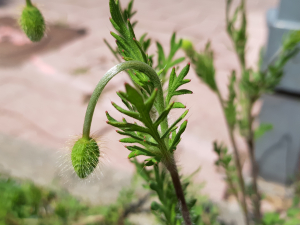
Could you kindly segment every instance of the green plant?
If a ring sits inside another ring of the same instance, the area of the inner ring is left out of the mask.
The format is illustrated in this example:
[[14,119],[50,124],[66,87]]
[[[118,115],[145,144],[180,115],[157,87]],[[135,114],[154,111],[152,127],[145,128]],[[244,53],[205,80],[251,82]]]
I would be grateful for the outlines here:
[[90,205],[77,199],[64,190],[41,187],[29,181],[13,178],[7,175],[0,174],[0,191],[1,195],[0,208],[0,225],[24,225],[28,224],[47,225],[91,224],[114,225],[124,224],[129,225],[134,225],[128,220],[128,216],[139,211],[150,195],[146,195],[140,199],[135,194],[137,183],[135,177],[132,181],[132,183],[129,188],[124,188],[120,191],[118,199],[115,203],[108,205]]
[[291,207],[287,209],[285,215],[281,215],[277,212],[270,212],[263,215],[262,220],[260,225],[298,225],[300,222],[300,217],[299,200],[299,196],[295,196],[293,200],[293,203]]
[[[241,73],[240,80],[236,80],[236,71],[232,71],[229,81],[228,90],[229,94],[227,99],[222,96],[215,80],[215,71],[213,53],[209,42],[202,53],[196,52],[191,42],[187,40],[184,41],[183,48],[190,59],[197,75],[218,97],[225,117],[232,147],[233,147],[235,164],[231,162],[231,156],[224,147],[216,144],[214,149],[218,156],[217,165],[223,168],[225,172],[228,185],[235,196],[242,206],[246,223],[249,224],[250,216],[253,212],[255,222],[260,223],[262,217],[261,212],[261,196],[257,187],[257,181],[258,173],[255,158],[255,138],[262,136],[264,132],[272,129],[272,125],[262,124],[255,130],[253,123],[255,118],[252,112],[253,107],[257,100],[265,93],[272,92],[279,83],[283,74],[283,69],[285,65],[299,50],[297,46],[300,40],[300,31],[295,31],[286,36],[281,47],[274,56],[266,68],[262,68],[262,60],[259,61],[258,70],[249,68],[246,62],[247,29],[246,0],[241,0],[237,7],[233,10],[233,14],[231,14],[233,0],[226,0],[226,26],[228,35],[231,39],[240,64]],[[247,191],[242,173],[242,166],[235,138],[234,131],[238,127],[247,145],[252,169],[252,177],[251,192]],[[249,196],[253,204],[252,210],[250,211],[246,200]]]
[[1,195],[0,208],[0,225],[16,225],[29,224],[28,219],[37,224],[70,224],[71,221],[76,221],[81,216],[87,213],[88,207],[77,200],[65,192],[59,192],[39,187],[30,182],[17,180],[4,175],[0,175],[0,191]]
[[[134,85],[125,84],[125,92],[116,92],[127,109],[122,108],[114,103],[111,104],[119,111],[129,117],[135,119],[138,123],[128,123],[125,118],[120,122],[113,118],[106,112],[108,119],[107,123],[118,128],[118,133],[127,137],[119,140],[124,143],[137,144],[125,147],[130,151],[128,158],[134,158],[140,154],[148,157],[144,162],[144,166],[150,166],[154,168],[150,173],[155,175],[151,187],[158,185],[163,189],[156,192],[160,197],[168,193],[172,194],[172,199],[160,199],[165,209],[155,214],[163,213],[165,222],[171,224],[178,224],[183,221],[187,225],[194,221],[200,221],[194,215],[191,219],[189,210],[195,206],[196,200],[187,203],[185,197],[185,190],[188,184],[181,181],[174,158],[174,153],[187,126],[187,121],[182,122],[180,126],[177,126],[189,111],[187,110],[172,124],[168,124],[168,116],[171,110],[178,108],[186,108],[181,102],[171,102],[172,98],[179,95],[191,94],[191,90],[179,89],[191,80],[185,78],[190,68],[189,64],[184,67],[177,76],[176,65],[184,60],[185,57],[174,59],[176,52],[181,48],[182,40],[176,41],[175,32],[171,38],[169,55],[165,55],[162,45],[157,42],[158,56],[157,65],[153,66],[153,55],[149,56],[146,52],[152,40],[145,38],[146,34],[137,40],[133,28],[136,22],[131,23],[130,18],[135,14],[132,10],[133,1],[129,2],[128,6],[125,10],[121,9],[119,1],[109,0],[111,16],[110,20],[117,33],[111,32],[112,36],[116,39],[117,49],[115,50],[104,40],[119,62],[121,58],[126,61],[113,67],[105,74],[96,87],[90,99],[84,122],[82,137],[77,140],[72,149],[71,160],[76,173],[80,178],[84,179],[92,173],[97,165],[102,154],[95,138],[90,136],[90,129],[95,107],[103,89],[110,80],[121,71],[126,71],[130,77]],[[163,91],[163,84],[168,81],[168,88]],[[160,162],[166,168],[160,171],[159,166]],[[31,2],[27,0],[26,4],[31,6]],[[172,67],[169,78],[167,74]],[[168,189],[163,188],[167,184]],[[172,211],[176,208],[176,213]],[[168,176],[165,175],[168,170]]]
[[[72,162],[76,172],[80,178],[84,178],[90,174],[95,167],[101,151],[95,141],[90,135],[90,128],[96,103],[102,91],[111,78],[112,78],[120,72],[126,70],[135,84],[135,88],[128,84],[125,84],[126,92],[117,92],[127,109],[124,109],[114,103],[111,104],[119,111],[127,116],[134,118],[140,124],[134,123],[128,123],[125,118],[120,122],[111,117],[107,111],[106,114],[108,119],[107,123],[120,129],[118,133],[127,137],[120,140],[121,142],[140,145],[133,145],[125,147],[131,152],[127,158],[133,158],[139,155],[144,155],[150,157],[145,160],[145,166],[154,166],[161,162],[165,165],[171,176],[177,198],[180,203],[182,216],[186,224],[191,224],[190,216],[174,157],[174,152],[181,139],[181,136],[187,126],[187,121],[184,121],[178,129],[177,125],[189,111],[185,111],[173,124],[169,125],[167,121],[167,116],[172,109],[184,107],[182,103],[170,102],[172,97],[180,95],[193,93],[191,91],[178,88],[190,81],[184,79],[189,70],[189,65],[183,68],[178,77],[173,67],[169,81],[169,86],[164,96],[161,79],[167,74],[163,70],[157,71],[152,66],[152,59],[144,50],[147,44],[137,41],[132,25],[129,19],[125,20],[120,10],[119,2],[112,0],[109,1],[111,16],[110,20],[117,33],[111,32],[111,35],[115,38],[119,51],[126,62],[121,63],[115,66],[107,72],[97,85],[94,92],[91,97],[86,114],[85,119],[82,138],[77,141],[73,148],[72,155]],[[160,66],[166,62],[170,62],[174,54],[180,47],[181,43],[175,44],[175,35],[174,35],[171,43],[172,49],[167,61],[162,56],[163,52],[160,53]],[[132,15],[128,9],[127,16]]]
[[[180,215],[180,208],[178,207],[176,193],[170,176],[167,172],[165,168],[155,165],[154,168],[145,168],[145,163],[140,163],[135,159],[131,161],[135,164],[137,172],[143,179],[145,182],[144,188],[154,191],[155,195],[154,196],[158,198],[159,202],[157,201],[152,201],[151,205],[151,209],[153,213],[161,224],[171,224],[178,225],[183,223],[183,219]],[[187,204],[190,211],[191,216],[192,224],[205,225],[219,225],[218,216],[218,211],[214,205],[210,202],[201,196],[199,196],[199,193],[196,194],[191,190],[188,191],[191,181],[192,177],[199,172],[200,168],[187,177],[181,177],[182,185],[185,195],[187,199]],[[199,189],[197,186],[197,193]]]
[[[184,57],[174,59],[176,52],[182,47],[185,51],[199,77],[218,97],[226,119],[230,139],[234,152],[234,158],[227,150],[225,146],[215,143],[214,150],[218,156],[216,165],[223,169],[226,175],[226,180],[232,192],[242,206],[246,223],[251,221],[250,215],[254,214],[254,221],[258,225],[269,216],[262,217],[260,208],[261,196],[257,187],[257,167],[254,157],[254,140],[270,129],[271,125],[262,125],[255,130],[253,124],[255,118],[252,114],[253,106],[263,93],[271,92],[280,81],[283,74],[283,66],[299,51],[296,47],[300,39],[299,31],[291,33],[284,41],[282,46],[265,69],[259,64],[259,70],[249,68],[245,59],[245,50],[247,42],[247,22],[245,0],[241,0],[231,15],[233,0],[226,0],[226,19],[227,31],[232,41],[240,63],[241,71],[241,79],[236,79],[236,72],[232,71],[228,84],[229,97],[222,97],[215,79],[215,72],[213,52],[209,42],[202,53],[196,52],[191,42],[187,41],[176,40],[175,32],[171,37],[169,54],[165,56],[165,51],[160,43],[156,42],[157,52],[157,63],[154,62],[154,55],[146,54],[152,41],[144,34],[138,40],[134,32],[134,27],[137,22],[130,23],[131,18],[136,12],[132,10],[133,0],[129,2],[127,8],[122,9],[118,0],[109,0],[109,4],[111,16],[110,21],[116,32],[110,32],[116,41],[117,48],[112,47],[107,40],[103,40],[114,55],[119,64],[111,68],[103,77],[97,85],[90,99],[84,121],[82,136],[75,143],[72,149],[71,159],[75,171],[80,178],[84,179],[92,173],[96,167],[102,154],[96,138],[90,135],[90,130],[95,107],[100,96],[107,83],[116,75],[123,71],[127,73],[131,79],[133,85],[125,84],[125,92],[117,92],[124,105],[125,109],[112,102],[113,106],[121,113],[136,121],[132,124],[124,118],[120,122],[106,112],[108,124],[117,128],[117,132],[126,137],[119,141],[129,144],[126,148],[130,151],[128,158],[133,160],[137,168],[150,167],[141,171],[140,175],[149,184],[144,186],[154,191],[159,201],[152,202],[151,209],[160,221],[168,224],[177,225],[183,223],[187,225],[194,224],[217,224],[216,214],[212,214],[208,222],[203,218],[203,213],[196,204],[197,200],[187,194],[188,181],[179,175],[174,156],[175,152],[187,125],[187,121],[181,122],[187,114],[187,110],[172,124],[168,124],[168,116],[171,110],[186,107],[180,102],[171,102],[177,95],[192,94],[192,91],[180,88],[191,80],[185,78],[190,68],[189,63],[179,71],[178,64],[184,61]],[[21,27],[31,40],[37,41],[42,38],[45,28],[42,16],[36,8],[27,0],[27,7],[34,7],[35,14],[26,13],[26,7],[20,19]],[[250,187],[246,187],[242,173],[242,166],[235,138],[234,131],[238,127],[247,144],[252,167],[252,183]],[[141,155],[148,157],[142,163],[137,162],[135,158]],[[60,207],[57,212],[63,217],[66,213]],[[253,206],[250,210],[246,199],[251,199]],[[165,83],[168,83],[167,88],[163,89]]]

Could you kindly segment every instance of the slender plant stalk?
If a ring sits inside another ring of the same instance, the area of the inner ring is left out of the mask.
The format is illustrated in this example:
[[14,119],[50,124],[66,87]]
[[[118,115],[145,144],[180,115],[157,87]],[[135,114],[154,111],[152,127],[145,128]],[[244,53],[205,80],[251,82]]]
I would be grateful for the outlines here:
[[[260,222],[261,218],[261,212],[260,208],[261,200],[257,185],[258,171],[257,164],[255,160],[254,134],[252,126],[253,124],[252,109],[254,102],[250,98],[248,106],[246,109],[246,114],[248,122],[247,133],[248,135],[245,137],[250,157],[252,174],[252,184],[254,193],[252,198],[254,205],[254,214],[256,222]],[[243,41],[235,41],[233,34],[229,29],[227,30],[230,37],[234,45],[236,53],[238,57],[240,64],[242,76],[246,73],[247,67],[245,57],[246,35],[246,27],[247,23],[246,12],[246,0],[241,0],[241,4],[240,7],[242,12],[241,15],[241,26],[240,31],[245,35]],[[229,6],[226,11],[226,21],[229,25]]]
[[[235,188],[233,180],[230,178],[230,174],[227,172],[226,171],[226,175],[228,183],[230,188],[233,192],[234,195],[239,203],[240,203],[240,201],[237,189]],[[244,212],[244,207],[243,210]]]
[[[234,37],[232,31],[229,29],[227,29],[227,32],[234,46],[236,54],[237,54],[240,65],[241,65],[242,71],[245,71],[246,69],[245,51],[240,51],[239,48],[241,47],[241,43],[239,42],[238,44],[234,39]],[[242,21],[241,27],[245,27],[242,29],[246,29],[247,21],[246,15],[245,0],[240,0],[242,1],[240,6],[242,9]],[[230,24],[229,20],[230,6],[231,5],[227,4],[226,9],[226,23],[228,28],[229,22]],[[243,47],[245,47],[244,45]]]
[[264,73],[266,73],[269,68],[268,68],[270,64],[271,66],[274,62],[282,52],[283,50],[283,49],[281,46],[272,56],[268,61],[262,69],[261,67],[261,72]]
[[[100,96],[104,88],[107,84],[114,76],[123,71],[127,69],[133,69],[137,70],[146,74],[153,83],[158,90],[157,103],[158,101],[157,108],[159,114],[165,109],[165,105],[164,100],[162,87],[158,76],[155,71],[150,66],[145,63],[138,61],[128,61],[119,64],[111,68],[102,78],[97,85],[92,95],[88,105],[85,117],[83,129],[83,137],[89,139],[90,137],[90,130],[95,107]],[[165,119],[162,124],[161,128],[163,132],[167,130],[168,126],[167,119]]]
[[[246,67],[245,52],[246,40],[247,40],[246,38],[243,48],[244,50],[242,51],[238,51],[239,43],[235,43],[236,48],[235,48],[239,59],[242,70],[243,73],[246,69]],[[242,26],[241,24],[242,29],[246,29],[247,24],[246,11],[246,5],[245,0],[242,0],[241,6],[242,10]],[[246,34],[246,31],[245,32]]]
[[32,4],[31,0],[26,0],[26,5],[28,6],[32,6]]
[[261,197],[259,192],[257,183],[258,177],[258,167],[257,163],[255,159],[255,145],[254,140],[253,121],[253,117],[251,113],[252,111],[253,103],[254,102],[250,101],[249,106],[247,110],[248,124],[248,131],[247,144],[249,152],[251,164],[252,166],[252,185],[254,193],[253,198],[254,209],[255,221],[260,222],[262,216],[261,213]]
[[[102,78],[97,85],[92,95],[88,105],[85,117],[83,129],[83,138],[90,139],[90,130],[95,107],[101,94],[103,90],[107,84],[114,76],[127,69],[133,69],[142,72],[147,75],[157,89],[157,110],[160,115],[165,109],[165,104],[164,99],[163,92],[160,80],[154,69],[145,63],[138,61],[128,61],[119,64],[111,68]],[[173,155],[167,149],[165,143],[161,143],[164,148],[160,150],[164,156],[164,160],[163,162],[168,170],[170,172],[177,197],[181,205],[182,214],[186,225],[192,225],[190,217],[189,212],[185,199],[178,172]],[[163,134],[168,128],[168,123],[166,118],[161,124],[161,130]]]
[[240,188],[242,193],[241,197],[241,201],[237,196],[237,200],[240,201],[241,204],[243,209],[244,214],[244,218],[246,225],[249,225],[248,206],[247,208],[246,197],[245,184],[244,179],[242,173],[242,166],[240,160],[240,158],[236,143],[234,135],[233,130],[229,124],[226,118],[225,113],[225,108],[223,99],[219,91],[219,89],[217,89],[217,95],[219,99],[225,119],[231,143],[234,151],[234,154],[235,164],[237,168],[238,175]]
[[188,208],[184,195],[184,194],[178,173],[178,171],[173,157],[173,163],[170,163],[166,165],[167,168],[170,173],[172,180],[176,193],[176,195],[181,204],[181,209],[183,218],[185,222],[185,225],[192,225],[192,224]]

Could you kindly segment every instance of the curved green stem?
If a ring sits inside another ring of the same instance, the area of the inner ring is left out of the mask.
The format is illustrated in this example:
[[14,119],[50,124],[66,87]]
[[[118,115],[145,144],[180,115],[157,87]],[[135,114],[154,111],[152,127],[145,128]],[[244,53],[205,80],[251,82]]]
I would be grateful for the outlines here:
[[[154,69],[147,64],[143,62],[137,61],[128,61],[119,64],[111,68],[101,79],[97,85],[90,99],[87,109],[84,122],[83,131],[83,138],[90,139],[90,130],[95,107],[100,96],[104,88],[107,84],[114,76],[123,71],[127,69],[132,69],[137,70],[147,75],[157,89],[157,105],[156,103],[158,113],[162,113],[165,108],[164,98],[163,96],[163,92],[160,80],[157,74]],[[168,129],[168,125],[167,120],[164,120],[161,125],[162,133]]]
[[33,6],[31,0],[26,0],[26,5],[29,6]]

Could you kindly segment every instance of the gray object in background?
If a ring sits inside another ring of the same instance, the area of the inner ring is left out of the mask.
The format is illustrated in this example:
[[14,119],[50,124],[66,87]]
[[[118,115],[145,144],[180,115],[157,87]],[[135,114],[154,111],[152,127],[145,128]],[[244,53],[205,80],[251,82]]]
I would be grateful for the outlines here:
[[[293,30],[300,30],[300,0],[281,0],[279,8],[270,9],[267,14],[267,21],[269,30],[269,34],[267,44],[266,52],[264,60],[265,66],[268,64],[274,55],[278,50],[282,44],[282,42],[284,35]],[[300,54],[299,54],[289,62],[285,68],[285,75],[282,80],[278,88],[283,89],[287,91],[296,93],[300,95],[300,77],[299,73],[300,69]]]
[[[259,167],[259,173],[264,179],[285,184],[290,184],[296,177],[299,172],[300,135],[300,53],[286,65],[282,82],[278,85],[276,94],[271,96],[267,95],[263,97],[263,106],[259,117],[261,123],[268,123],[273,124],[274,128],[272,131],[268,132],[260,139],[256,143],[256,157]],[[267,14],[267,19],[269,31],[268,43],[264,60],[265,66],[269,63],[272,58],[281,46],[284,35],[291,31],[300,29],[300,0],[281,0],[280,4],[278,9],[270,9]]]
[[260,121],[263,123],[269,123],[273,125],[273,130],[268,132],[256,142],[256,157],[259,167],[260,176],[268,180],[286,184],[289,184],[294,181],[297,174],[299,157],[300,143],[300,98],[293,98],[284,96],[272,95],[265,95],[263,98],[264,104],[260,114]]

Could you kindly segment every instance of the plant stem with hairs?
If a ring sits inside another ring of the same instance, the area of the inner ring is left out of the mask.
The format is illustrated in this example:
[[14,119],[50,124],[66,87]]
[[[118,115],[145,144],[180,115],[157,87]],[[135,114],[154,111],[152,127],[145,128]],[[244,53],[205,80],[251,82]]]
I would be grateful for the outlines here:
[[26,0],[27,7],[28,6],[32,6],[32,4],[31,0]]
[[244,218],[246,225],[249,225],[249,220],[248,209],[246,199],[246,193],[245,184],[242,172],[242,166],[241,164],[239,152],[237,147],[235,138],[234,133],[234,127],[230,124],[226,118],[226,113],[225,108],[224,101],[219,90],[218,88],[216,92],[222,109],[225,119],[230,140],[232,147],[233,147],[235,164],[237,169],[238,177],[239,184],[241,192],[241,196],[239,198],[238,194],[235,194],[236,197],[238,202],[240,202],[241,205],[243,210]]
[[217,84],[215,80],[215,69],[213,61],[213,51],[211,50],[210,43],[207,43],[204,51],[201,55],[195,51],[193,45],[188,41],[184,41],[183,48],[194,66],[196,73],[200,78],[217,96],[221,106],[225,119],[231,143],[234,151],[234,155],[235,165],[237,169],[237,173],[239,185],[239,189],[241,193],[237,199],[241,206],[243,210],[244,218],[246,224],[249,225],[248,209],[246,199],[246,192],[244,179],[242,173],[242,166],[240,160],[239,151],[238,151],[234,135],[234,129],[237,122],[236,115],[236,109],[235,104],[236,96],[234,87],[235,77],[235,72],[233,72],[231,78],[231,82],[229,86],[229,95],[228,100],[225,101],[221,95]]
[[[88,105],[85,117],[83,128],[83,138],[90,138],[90,130],[93,116],[96,105],[99,98],[104,88],[112,78],[121,72],[128,69],[134,69],[144,73],[147,75],[157,89],[158,94],[157,101],[158,101],[157,105],[158,113],[162,113],[165,107],[162,87],[159,79],[155,71],[150,66],[143,62],[135,61],[127,61],[129,62],[124,62],[117,65],[111,68],[103,77],[99,82],[96,87],[92,95]],[[165,131],[167,128],[167,117],[162,124],[162,131]]]
[[254,103],[250,102],[249,107],[247,111],[248,119],[249,122],[248,129],[247,143],[249,153],[250,157],[251,166],[252,180],[252,185],[253,191],[254,193],[252,198],[254,206],[254,210],[255,220],[259,223],[262,217],[261,210],[261,196],[259,192],[257,183],[258,177],[258,166],[255,157],[255,147],[254,138],[253,123],[254,117],[253,119],[252,112],[253,104]]

